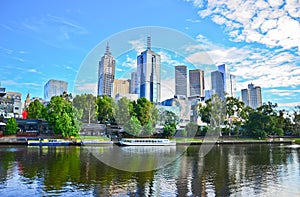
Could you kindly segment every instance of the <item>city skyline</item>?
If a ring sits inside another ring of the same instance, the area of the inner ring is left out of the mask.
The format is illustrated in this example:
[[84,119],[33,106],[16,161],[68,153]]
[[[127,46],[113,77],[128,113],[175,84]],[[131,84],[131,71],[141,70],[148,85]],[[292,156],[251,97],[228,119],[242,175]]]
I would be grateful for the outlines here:
[[[158,26],[172,28],[186,34],[195,40],[197,44],[188,48],[193,53],[184,58],[195,65],[204,64],[210,61],[216,66],[224,63],[230,67],[230,72],[236,76],[237,86],[237,92],[247,87],[248,84],[252,83],[261,87],[263,102],[270,101],[274,103],[278,103],[280,107],[292,107],[299,104],[300,90],[300,64],[299,60],[300,26],[299,15],[300,5],[291,1],[248,1],[244,2],[234,1],[219,2],[215,1],[174,1],[168,0],[163,3],[152,1],[146,1],[141,4],[137,1],[125,2],[120,1],[102,2],[93,1],[88,4],[78,1],[69,2],[65,0],[58,8],[55,2],[47,1],[42,3],[33,1],[23,2],[3,2],[0,14],[0,28],[1,38],[0,53],[1,61],[0,69],[2,86],[8,91],[22,93],[22,102],[29,91],[31,96],[43,97],[43,86],[50,79],[67,81],[69,85],[68,89],[72,94],[74,87],[74,83],[82,62],[93,47],[103,40],[117,33],[131,28],[143,26]],[[130,56],[116,57],[116,61],[123,64],[116,67],[116,77],[120,79],[137,61]],[[183,64],[176,59],[170,58],[169,54],[162,51],[158,51],[162,58],[162,66],[173,66]],[[133,54],[143,51],[141,38],[126,40],[135,50]],[[165,79],[162,74],[162,81],[170,86],[175,77]],[[157,10],[155,15],[148,15],[144,13],[153,9]],[[112,7],[115,9],[105,9],[101,12],[96,8],[100,7]],[[210,56],[210,60],[202,57],[204,52]],[[142,9],[136,9],[137,3]],[[34,3],[34,8],[30,6]]]

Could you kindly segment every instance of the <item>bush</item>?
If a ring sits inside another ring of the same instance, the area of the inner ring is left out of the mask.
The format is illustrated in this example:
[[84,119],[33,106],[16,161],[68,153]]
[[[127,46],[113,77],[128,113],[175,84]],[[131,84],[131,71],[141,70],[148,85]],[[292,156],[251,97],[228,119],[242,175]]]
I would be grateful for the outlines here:
[[18,125],[15,119],[16,118],[11,117],[13,118],[8,119],[7,124],[6,122],[6,127],[5,134],[8,135],[12,135],[16,134],[18,127]]

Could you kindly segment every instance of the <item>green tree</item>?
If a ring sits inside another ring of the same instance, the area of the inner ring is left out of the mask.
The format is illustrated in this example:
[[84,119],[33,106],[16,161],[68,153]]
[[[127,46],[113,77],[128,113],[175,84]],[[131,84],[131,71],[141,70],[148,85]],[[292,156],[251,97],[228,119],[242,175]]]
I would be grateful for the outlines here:
[[198,125],[196,123],[192,122],[191,122],[187,124],[185,128],[185,129],[187,133],[187,137],[195,137],[196,134],[198,130]]
[[85,123],[96,123],[97,121],[97,116],[96,112],[97,112],[96,98],[94,95],[90,94],[83,94],[81,95],[76,95],[74,99],[73,100],[73,106],[77,108],[78,110],[82,110],[82,116],[81,121]]
[[113,113],[114,107],[114,103],[113,99],[105,95],[103,96],[98,96],[96,101],[97,107],[97,111],[98,119],[101,123],[105,123],[107,121],[111,123],[114,123],[114,111]]
[[158,118],[158,110],[156,109],[154,104],[145,98],[143,97],[141,98],[139,98],[136,103],[135,102],[133,108],[136,116],[139,120],[142,126],[144,125],[150,120],[153,125],[157,120]]
[[55,96],[51,98],[50,102],[47,106],[46,108],[47,116],[46,114],[46,119],[48,123],[53,129],[53,130],[56,134],[60,134],[64,137],[77,136],[80,130],[81,125],[80,121],[79,121],[82,115],[72,104],[66,97],[60,96]]
[[125,97],[124,97],[120,99],[115,107],[114,114],[115,114],[114,116],[117,124],[121,126],[123,126],[131,117],[131,112],[133,107],[133,103],[128,99]]
[[12,135],[16,134],[18,127],[18,125],[15,118],[14,117],[10,117],[12,118],[8,119],[7,124],[6,122],[6,127],[5,134],[8,135]]
[[199,116],[200,116],[202,121],[208,124],[210,123],[211,114],[212,108],[212,99],[209,99],[205,101],[205,104],[201,103],[199,103]]
[[158,112],[159,114],[159,118],[161,123],[164,124],[173,124],[178,125],[179,121],[179,118],[174,112],[162,109]]
[[124,131],[129,134],[133,136],[137,136],[141,134],[142,130],[142,127],[139,121],[136,117],[132,116],[124,125]]
[[31,102],[27,110],[28,114],[28,119],[41,119],[45,117],[45,108],[43,104],[38,100],[33,100],[35,101]]
[[173,137],[175,135],[176,129],[176,125],[172,124],[166,124],[163,128],[163,136],[169,138],[169,137]]
[[155,130],[155,125],[154,127],[150,120],[144,125],[143,129],[143,133],[145,136],[149,136],[153,135],[153,134]]

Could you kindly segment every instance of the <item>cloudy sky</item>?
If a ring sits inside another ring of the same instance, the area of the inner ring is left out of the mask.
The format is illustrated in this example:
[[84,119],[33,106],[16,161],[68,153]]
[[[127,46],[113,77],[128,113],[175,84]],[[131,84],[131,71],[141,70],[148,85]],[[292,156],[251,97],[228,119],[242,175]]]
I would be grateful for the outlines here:
[[[146,0],[142,1],[132,0],[127,1],[115,0],[106,1],[54,0],[39,1],[35,0],[20,1],[14,0],[2,0],[0,10],[0,79],[2,87],[6,87],[8,91],[15,91],[23,93],[23,101],[28,92],[33,96],[43,97],[43,86],[50,79],[66,80],[69,84],[69,91],[73,92],[77,84],[83,82],[79,79],[85,65],[89,62],[87,57],[94,55],[97,62],[104,52],[106,40],[110,42],[112,53],[117,57],[117,77],[124,78],[134,69],[136,54],[144,49],[145,39],[138,34],[127,38],[126,31],[135,28],[150,26],[168,28],[182,33],[192,38],[195,42],[189,43],[181,50],[174,48],[175,46],[163,44],[164,40],[157,37],[154,30],[144,34],[151,34],[154,45],[157,45],[157,52],[161,54],[163,58],[162,63],[164,67],[166,89],[172,89],[173,67],[178,64],[189,64],[202,68],[208,73],[209,71],[205,65],[217,65],[223,63],[227,64],[230,68],[231,73],[237,76],[237,89],[246,88],[249,82],[262,87],[264,102],[270,101],[278,103],[281,107],[290,107],[300,104],[300,0],[294,0],[224,0],[220,1],[216,0]],[[94,84],[95,72],[84,74],[85,78],[91,78],[90,83],[81,84],[81,88],[95,90]],[[116,50],[117,42],[122,36],[126,47]],[[173,38],[174,42],[179,42],[183,39]],[[88,65],[96,70],[98,65]],[[98,54],[92,54],[95,49]]]

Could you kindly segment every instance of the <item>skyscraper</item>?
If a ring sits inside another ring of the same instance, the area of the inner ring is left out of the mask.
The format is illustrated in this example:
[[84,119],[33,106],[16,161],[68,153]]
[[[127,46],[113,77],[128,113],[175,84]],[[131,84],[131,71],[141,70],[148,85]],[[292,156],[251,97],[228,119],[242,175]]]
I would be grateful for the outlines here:
[[178,65],[180,66],[175,66],[175,95],[181,95],[187,97],[187,67],[183,65]]
[[193,70],[189,70],[189,78],[190,92],[190,96],[197,96],[204,97],[204,91],[205,87],[204,78],[204,71],[200,69],[197,69]]
[[138,94],[138,90],[137,89],[139,84],[137,78],[138,80],[137,73],[138,72],[132,72],[131,74],[130,89],[130,94]]
[[224,99],[225,95],[224,83],[223,76],[225,76],[221,73],[223,72],[217,71],[215,71],[211,72],[211,82],[212,90],[212,94],[216,94],[219,97],[223,99]]
[[59,96],[63,94],[63,92],[68,92],[68,83],[64,81],[58,80],[49,80],[44,86],[44,100],[48,101],[54,96]]
[[236,77],[233,75],[229,73],[229,67],[224,64],[218,66],[218,71],[215,71],[211,73],[211,78],[212,90],[213,94],[217,94],[220,98],[224,98],[225,97],[225,93],[230,97],[235,97],[236,95]]
[[248,89],[242,89],[241,91],[242,97],[242,101],[246,104],[244,105],[249,106],[255,109],[258,107],[260,107],[262,104],[261,88],[258,86],[254,86],[252,83],[248,85]]
[[109,46],[107,43],[106,51],[104,55],[102,57],[99,63],[98,74],[98,89],[97,94],[101,96],[106,95],[110,97],[112,96],[113,86],[114,79],[115,75],[115,60],[113,56],[111,54],[109,47]]
[[139,90],[138,95],[139,93],[139,98],[144,97],[152,102],[156,103],[160,102],[161,98],[161,82],[160,65],[161,59],[159,54],[157,54],[151,50],[151,39],[149,36],[147,39],[147,49],[143,52],[137,57],[137,73],[139,85]]

